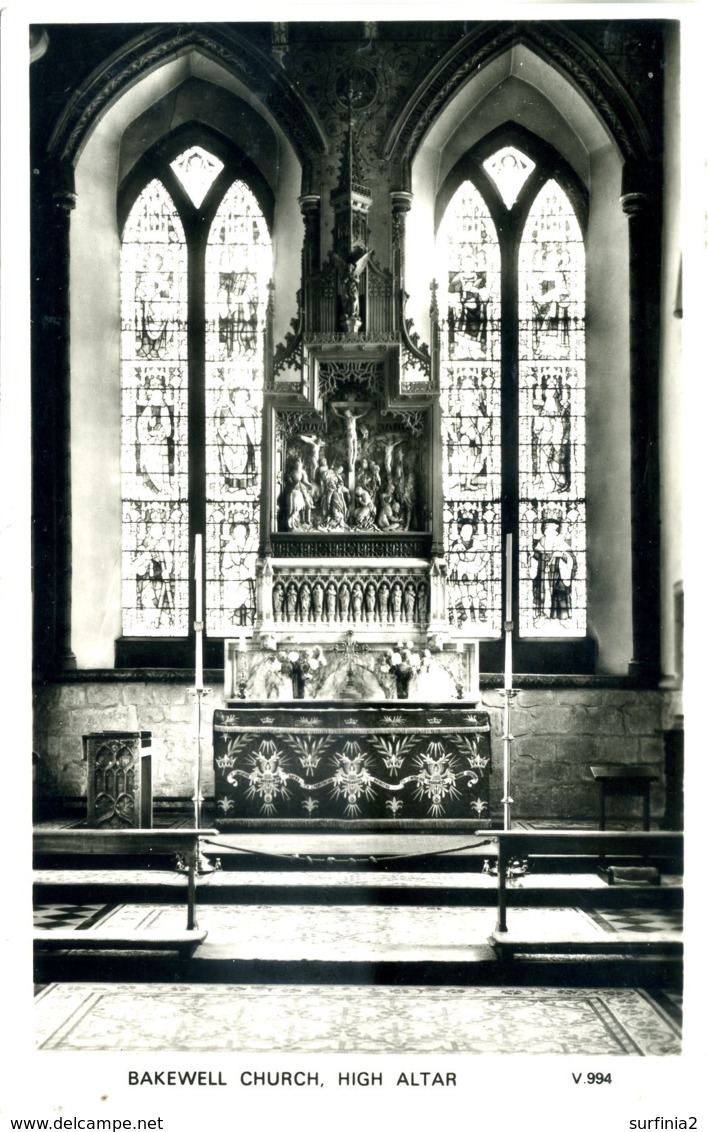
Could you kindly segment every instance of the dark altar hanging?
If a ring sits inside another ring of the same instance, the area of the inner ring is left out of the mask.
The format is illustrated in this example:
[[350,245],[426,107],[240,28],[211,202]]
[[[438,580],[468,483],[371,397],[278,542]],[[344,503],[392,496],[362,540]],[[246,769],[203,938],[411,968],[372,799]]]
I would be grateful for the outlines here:
[[291,818],[310,826],[343,822],[379,826],[407,825],[409,820],[437,823],[439,819],[462,819],[473,828],[489,828],[490,723],[488,713],[457,705],[392,702],[350,705],[319,702],[286,706],[269,701],[214,712],[214,745],[216,824],[220,829],[254,826],[272,827]]

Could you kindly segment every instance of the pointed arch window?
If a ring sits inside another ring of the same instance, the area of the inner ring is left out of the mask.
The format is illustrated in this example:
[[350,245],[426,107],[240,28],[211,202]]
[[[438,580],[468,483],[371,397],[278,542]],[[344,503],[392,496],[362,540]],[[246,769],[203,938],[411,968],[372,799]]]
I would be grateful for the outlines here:
[[488,148],[486,156],[468,158],[453,187],[438,230],[439,277],[447,281],[441,304],[440,365],[444,511],[450,624],[465,632],[492,638],[502,633],[502,588],[505,566],[501,553],[505,532],[514,534],[513,577],[514,619],[516,637],[532,642],[586,638],[587,613],[585,509],[585,271],[582,194],[559,162],[510,144]]
[[[254,191],[226,157],[202,145],[189,145],[172,154],[152,156],[149,167],[154,174],[136,191],[133,175],[121,245],[122,610],[124,638],[188,638],[194,612],[190,605],[191,556],[196,532],[206,532],[205,578],[207,633],[223,637],[255,619],[254,575],[259,536],[261,414],[264,384],[264,337],[272,258],[268,221]],[[126,661],[140,661],[133,652]]]

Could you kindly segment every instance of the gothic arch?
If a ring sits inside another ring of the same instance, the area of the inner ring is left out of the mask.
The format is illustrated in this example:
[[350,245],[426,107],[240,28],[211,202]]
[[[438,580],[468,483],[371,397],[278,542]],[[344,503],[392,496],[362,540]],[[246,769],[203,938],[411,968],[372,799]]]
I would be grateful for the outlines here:
[[171,24],[165,24],[148,31],[117,52],[77,90],[57,124],[49,143],[49,154],[61,166],[75,166],[83,148],[100,118],[141,79],[151,75],[169,63],[195,55],[240,84],[268,120],[283,124],[286,135],[297,153],[302,169],[302,192],[311,191],[313,159],[327,152],[327,142],[307,101],[288,81],[278,64],[241,38],[236,31],[219,28],[176,28]]
[[443,57],[418,86],[394,121],[382,145],[382,154],[386,159],[400,164],[403,178],[407,180],[412,162],[427,132],[441,114],[470,82],[481,77],[485,69],[519,46],[523,46],[563,76],[568,84],[589,105],[617,147],[624,160],[638,165],[656,156],[651,133],[630,94],[606,66],[600,63],[590,46],[578,33],[556,24],[551,32],[539,21],[534,24],[479,25]]

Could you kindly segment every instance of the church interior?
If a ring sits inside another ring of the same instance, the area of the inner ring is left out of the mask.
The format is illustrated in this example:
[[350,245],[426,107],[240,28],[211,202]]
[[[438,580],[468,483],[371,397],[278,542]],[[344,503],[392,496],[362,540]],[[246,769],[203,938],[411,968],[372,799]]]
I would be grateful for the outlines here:
[[34,676],[33,863],[36,1038],[38,1049],[384,1053],[511,1052],[668,1055],[681,1052],[683,995],[683,576],[681,510],[680,26],[676,20],[626,19],[242,23],[55,23],[30,29]]

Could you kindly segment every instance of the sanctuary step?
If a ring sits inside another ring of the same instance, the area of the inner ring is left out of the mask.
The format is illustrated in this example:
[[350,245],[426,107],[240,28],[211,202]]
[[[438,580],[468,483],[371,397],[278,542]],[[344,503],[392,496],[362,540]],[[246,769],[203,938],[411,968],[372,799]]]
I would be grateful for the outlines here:
[[[189,958],[172,959],[157,952],[147,955],[148,939],[181,931],[180,905],[108,904],[97,914],[95,908],[85,908],[86,918],[74,932],[74,948],[65,951],[67,929],[60,926],[56,953],[37,952],[35,962],[36,982],[87,980],[149,982],[167,978],[193,982],[338,984],[369,985],[374,983],[460,985],[572,980],[575,985],[623,985],[680,987],[681,975],[677,943],[681,938],[680,912],[592,911],[576,907],[512,909],[509,916],[516,934],[509,939],[540,941],[553,957],[521,957],[512,964],[501,961],[493,946],[497,911],[492,907],[411,906],[407,907],[346,906],[331,904],[199,906],[199,925],[208,935]],[[131,936],[131,950],[107,952],[100,943],[110,934]],[[568,955],[558,957],[558,941],[568,941]],[[37,909],[45,924],[50,921],[50,909]],[[88,951],[88,937],[96,935],[95,951]],[[672,941],[670,954],[660,945],[666,937]]]
[[33,943],[38,950],[51,951],[74,949],[95,951],[124,950],[177,952],[182,958],[188,958],[206,938],[208,932],[195,929],[181,929],[174,927],[166,931],[106,930],[98,929],[87,931],[56,929],[34,930]]

